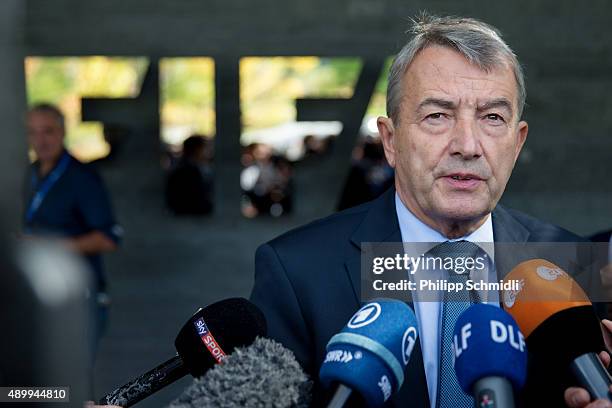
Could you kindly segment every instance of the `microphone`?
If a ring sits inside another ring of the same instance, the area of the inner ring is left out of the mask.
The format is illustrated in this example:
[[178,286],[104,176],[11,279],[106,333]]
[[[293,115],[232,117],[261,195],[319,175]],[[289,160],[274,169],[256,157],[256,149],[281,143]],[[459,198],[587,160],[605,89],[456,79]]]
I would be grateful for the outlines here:
[[265,336],[267,332],[267,327],[265,319],[262,313],[257,307],[247,300],[242,298],[230,298],[212,304],[203,309],[199,309],[184,325],[175,340],[177,355],[144,374],[111,392],[100,400],[100,405],[118,405],[124,407],[129,407],[166,386],[176,381],[189,373],[195,377],[200,377],[216,364],[222,362],[236,347],[251,344],[257,336]]
[[216,366],[204,376],[196,380],[184,391],[182,395],[170,404],[168,408],[211,408],[224,407],[228,408],[251,407],[285,407],[306,408],[310,405],[312,383],[308,378],[295,358],[293,353],[277,342],[266,338],[258,337],[252,345],[242,348],[238,348],[220,364]]
[[454,367],[458,382],[465,393],[473,395],[477,407],[492,406],[498,408],[511,408],[515,407],[513,391],[521,390],[526,380],[527,370],[527,355],[524,337],[515,321],[509,314],[498,307],[485,304],[474,304],[460,315],[455,324],[453,339],[453,348],[455,359]]
[[339,383],[333,398],[327,407],[331,408],[342,407],[354,391],[361,396],[369,407],[381,407],[401,386],[404,380],[404,372],[418,337],[416,318],[411,308],[402,301],[390,299],[377,299],[365,305],[356,312],[341,332],[333,336],[327,344],[327,353],[319,374],[320,381],[326,387]]
[[521,289],[517,291],[505,291],[504,296],[504,307],[514,318],[525,335],[530,357],[533,357],[535,372],[534,378],[536,382],[547,377],[544,373],[552,372],[566,376],[563,381],[555,381],[555,385],[565,386],[576,382],[587,390],[592,398],[612,400],[612,395],[609,390],[612,379],[597,356],[600,351],[606,350],[599,320],[588,297],[576,282],[564,271],[556,265],[543,259],[533,259],[522,263],[515,267],[505,278],[519,281]]

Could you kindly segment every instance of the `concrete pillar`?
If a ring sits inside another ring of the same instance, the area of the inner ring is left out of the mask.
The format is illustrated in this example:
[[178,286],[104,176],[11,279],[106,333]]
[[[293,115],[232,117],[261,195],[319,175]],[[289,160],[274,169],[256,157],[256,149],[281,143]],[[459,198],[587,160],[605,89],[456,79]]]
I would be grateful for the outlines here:
[[0,151],[2,155],[0,162],[0,217],[10,231],[15,232],[19,230],[21,225],[22,204],[22,185],[27,163],[27,146],[23,124],[24,114],[26,109],[25,94],[24,67],[23,35],[25,3],[21,0],[8,0],[0,2],[0,67],[0,123],[2,123],[2,135],[0,139]]
[[215,56],[215,97],[216,119],[215,154],[214,161],[215,183],[215,216],[237,217],[240,213],[240,200],[241,194],[239,180],[241,168],[240,160],[241,152],[240,138],[241,130],[241,120],[239,86],[239,58],[235,56]]

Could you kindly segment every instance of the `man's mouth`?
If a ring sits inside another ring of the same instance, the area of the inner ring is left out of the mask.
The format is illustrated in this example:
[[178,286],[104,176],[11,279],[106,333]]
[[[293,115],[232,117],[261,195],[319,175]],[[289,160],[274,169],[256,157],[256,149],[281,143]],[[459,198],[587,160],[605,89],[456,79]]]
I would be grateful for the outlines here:
[[455,173],[444,176],[443,179],[446,179],[447,181],[453,189],[466,190],[472,191],[478,187],[483,179],[477,175],[473,174],[465,173]]
[[452,174],[445,177],[449,177],[455,180],[482,180],[481,178],[476,175],[470,174]]

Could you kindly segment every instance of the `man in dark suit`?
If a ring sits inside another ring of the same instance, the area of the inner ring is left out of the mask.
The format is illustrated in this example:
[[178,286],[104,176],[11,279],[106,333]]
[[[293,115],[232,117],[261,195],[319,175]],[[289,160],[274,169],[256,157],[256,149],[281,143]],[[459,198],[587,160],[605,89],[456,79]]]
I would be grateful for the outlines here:
[[[294,230],[263,245],[257,250],[255,284],[251,297],[267,317],[270,335],[292,350],[309,375],[316,379],[329,338],[340,330],[360,305],[360,245],[364,242],[441,242],[452,240],[463,240],[475,242],[527,242],[580,241],[578,237],[560,228],[497,205],[527,136],[527,123],[520,120],[526,95],[522,71],[515,55],[494,28],[474,19],[425,17],[413,27],[414,37],[397,55],[391,67],[387,92],[387,117],[378,118],[378,128],[389,164],[395,169],[395,187],[374,201],[344,211]],[[427,407],[460,407],[455,399],[461,392],[440,392],[441,350],[450,350],[443,342],[438,324],[445,306],[437,302],[425,306],[415,302],[414,307],[419,325],[420,339],[410,359],[404,384],[390,404],[394,406]],[[573,390],[567,401],[577,406],[586,405],[582,391]],[[325,399],[315,393],[315,405]]]

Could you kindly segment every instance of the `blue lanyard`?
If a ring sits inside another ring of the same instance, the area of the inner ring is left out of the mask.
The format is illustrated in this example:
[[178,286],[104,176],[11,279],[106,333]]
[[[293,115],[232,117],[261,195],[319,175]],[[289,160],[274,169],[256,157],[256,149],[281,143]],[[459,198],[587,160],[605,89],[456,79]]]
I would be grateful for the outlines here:
[[[38,176],[34,170],[31,181],[33,189],[36,189],[35,193],[29,205],[26,215],[26,224],[29,224],[40,207],[44,199],[52,187],[59,179],[65,171],[70,163],[71,157],[67,152],[64,152],[60,158],[59,162],[47,177],[39,183]],[[41,184],[38,187],[37,184]]]

